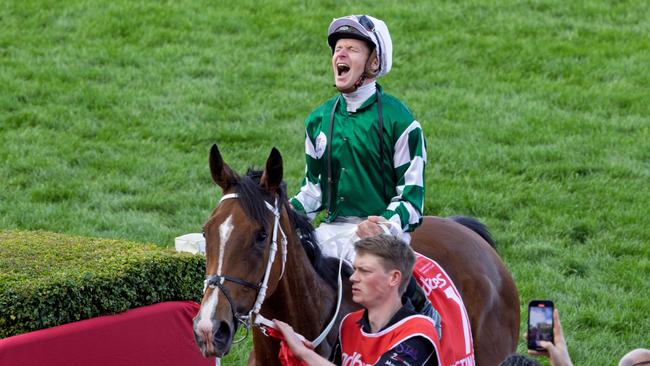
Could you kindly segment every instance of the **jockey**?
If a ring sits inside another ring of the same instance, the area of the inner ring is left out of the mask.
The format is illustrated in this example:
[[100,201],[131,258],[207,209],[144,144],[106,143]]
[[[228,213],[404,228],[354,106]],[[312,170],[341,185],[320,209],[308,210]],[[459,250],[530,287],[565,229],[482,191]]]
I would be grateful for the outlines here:
[[274,320],[276,326],[281,332],[294,357],[304,364],[313,365],[389,365],[393,366],[422,365],[430,366],[444,364],[439,352],[441,348],[435,325],[431,318],[416,313],[407,298],[402,296],[411,276],[416,256],[407,244],[393,236],[381,235],[362,239],[354,244],[357,255],[354,260],[355,273],[351,276],[353,300],[365,309],[348,314],[341,322],[338,341],[330,358],[326,360],[311,349],[311,345],[303,343],[289,325],[278,320]]
[[[392,64],[392,42],[387,26],[383,21],[367,15],[353,15],[332,20],[328,32],[328,44],[332,52],[331,61],[335,86],[340,93],[314,110],[306,119],[306,173],[299,193],[290,200],[294,208],[313,219],[318,212],[325,210],[326,215],[315,232],[322,251],[327,256],[344,258],[350,264],[354,258],[353,242],[359,239],[384,233],[397,237],[410,244],[410,232],[421,224],[424,201],[424,176],[426,161],[425,141],[422,128],[405,105],[396,98],[384,92],[376,80],[390,71]],[[428,302],[414,280],[406,293],[413,297],[416,308],[431,311]]]
[[[407,107],[396,98],[385,93],[376,80],[390,71],[392,64],[392,44],[389,32],[384,22],[368,15],[337,18],[329,26],[328,43],[332,51],[332,63],[335,85],[340,93],[317,108],[306,118],[306,174],[299,193],[291,200],[294,207],[312,218],[321,210],[326,210],[324,221],[316,231],[320,243],[326,243],[322,249],[325,254],[338,257],[342,252],[351,263],[354,252],[348,244],[353,234],[363,237],[385,233],[396,236],[409,243],[411,231],[421,224],[424,198],[424,173],[426,161],[425,141],[421,127]],[[339,238],[332,243],[327,240],[335,236]]]

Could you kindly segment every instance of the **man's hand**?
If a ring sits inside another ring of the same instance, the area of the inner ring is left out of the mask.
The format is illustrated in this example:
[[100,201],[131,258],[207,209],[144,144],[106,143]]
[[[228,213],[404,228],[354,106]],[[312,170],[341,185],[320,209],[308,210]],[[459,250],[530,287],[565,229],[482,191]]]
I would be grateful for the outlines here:
[[320,365],[328,365],[326,366],[334,365],[324,358],[317,354],[314,350],[314,345],[308,341],[303,341],[291,326],[279,320],[274,319],[273,321],[277,329],[281,332],[284,337],[284,340],[287,344],[296,358],[301,361],[309,365],[317,366]]
[[293,329],[292,327],[284,322],[274,319],[273,321],[277,329],[281,332],[284,337],[285,341],[293,353],[295,357],[303,361],[309,353],[312,352],[313,347],[310,342],[303,342],[298,335]]
[[378,216],[368,216],[368,218],[359,224],[357,227],[356,233],[359,238],[363,238],[375,236],[385,233],[384,229],[380,225],[380,223],[388,221],[384,217]]

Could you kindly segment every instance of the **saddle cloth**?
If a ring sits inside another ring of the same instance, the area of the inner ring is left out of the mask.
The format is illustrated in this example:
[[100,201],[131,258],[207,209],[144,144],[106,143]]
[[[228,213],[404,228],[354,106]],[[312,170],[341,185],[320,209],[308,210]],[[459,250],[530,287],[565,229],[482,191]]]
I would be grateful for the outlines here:
[[413,273],[414,278],[422,288],[435,309],[439,312],[442,320],[441,355],[439,355],[444,364],[440,366],[475,366],[472,333],[468,315],[460,294],[447,274],[437,262],[416,252],[416,261]]

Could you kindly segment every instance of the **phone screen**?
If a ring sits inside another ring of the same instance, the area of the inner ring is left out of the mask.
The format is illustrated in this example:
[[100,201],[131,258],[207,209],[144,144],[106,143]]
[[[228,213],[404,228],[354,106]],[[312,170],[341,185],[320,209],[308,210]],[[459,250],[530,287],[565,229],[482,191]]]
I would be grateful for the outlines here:
[[549,300],[534,300],[529,303],[528,310],[528,349],[540,351],[545,351],[538,343],[538,341],[546,341],[553,342],[553,302]]

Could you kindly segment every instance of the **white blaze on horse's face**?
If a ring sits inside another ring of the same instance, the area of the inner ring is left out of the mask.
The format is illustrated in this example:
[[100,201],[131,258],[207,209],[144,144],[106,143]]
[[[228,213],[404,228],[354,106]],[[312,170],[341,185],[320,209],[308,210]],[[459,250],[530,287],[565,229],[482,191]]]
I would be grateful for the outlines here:
[[221,224],[219,228],[220,238],[220,243],[221,243],[220,247],[218,264],[217,271],[217,275],[221,275],[222,273],[223,259],[225,251],[226,244],[229,239],[234,227],[232,221],[232,215],[229,215],[225,221]]
[[[199,318],[196,331],[202,336],[208,350],[211,354],[213,351],[212,335],[216,332],[213,328],[213,316],[219,302],[219,291],[212,291],[208,299],[203,304],[199,312]],[[232,215],[229,215],[225,221],[219,226],[219,233],[220,241],[219,256],[216,275],[221,275],[226,244],[229,239],[234,227],[232,221]]]

